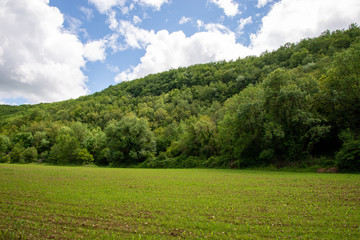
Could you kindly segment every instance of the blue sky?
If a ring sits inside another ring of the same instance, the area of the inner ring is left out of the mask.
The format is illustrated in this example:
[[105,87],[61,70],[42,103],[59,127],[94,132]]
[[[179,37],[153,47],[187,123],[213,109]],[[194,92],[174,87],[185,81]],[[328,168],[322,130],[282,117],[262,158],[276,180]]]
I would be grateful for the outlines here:
[[360,24],[360,4],[357,0],[201,0],[28,0],[2,0],[0,6],[0,104],[18,104],[60,101],[96,92],[123,81],[128,81],[151,74],[193,64],[241,58],[250,55],[257,55],[266,50],[273,50],[288,42],[296,42],[304,38],[317,36],[326,30],[345,29],[352,23]]

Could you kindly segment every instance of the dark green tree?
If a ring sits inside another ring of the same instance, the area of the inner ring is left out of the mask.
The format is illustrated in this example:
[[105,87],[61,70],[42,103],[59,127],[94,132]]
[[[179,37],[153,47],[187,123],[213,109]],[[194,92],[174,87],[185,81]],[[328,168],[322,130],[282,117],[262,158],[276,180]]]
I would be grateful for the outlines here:
[[109,160],[110,164],[114,166],[140,163],[152,157],[156,150],[156,144],[154,134],[150,130],[148,123],[145,119],[136,117],[137,116],[133,114],[129,114],[118,121],[112,122],[105,130],[108,145],[110,152]]

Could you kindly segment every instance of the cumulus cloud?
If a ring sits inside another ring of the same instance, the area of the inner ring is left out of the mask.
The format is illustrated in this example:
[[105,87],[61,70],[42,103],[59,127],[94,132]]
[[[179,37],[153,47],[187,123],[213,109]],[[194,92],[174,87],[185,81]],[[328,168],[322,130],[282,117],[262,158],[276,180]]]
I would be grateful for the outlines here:
[[344,0],[340,2],[337,0],[329,0],[325,1],[319,0],[283,0],[274,4],[269,14],[262,19],[262,26],[259,32],[251,36],[252,46],[258,53],[267,50],[273,50],[288,42],[295,42],[308,37],[316,37],[324,31],[329,30],[343,29],[348,27],[352,22],[360,23],[360,1],[356,0]]
[[209,1],[217,5],[218,7],[223,9],[226,16],[232,17],[236,15],[241,13],[239,10],[239,4],[235,2],[232,0],[211,0]]
[[57,101],[76,97],[88,93],[85,83],[87,79],[81,70],[85,65],[85,61],[83,57],[83,45],[75,35],[63,29],[64,17],[57,8],[48,6],[49,0],[26,1],[20,0],[12,0],[10,1],[0,1],[0,100],[5,102],[7,98],[23,98],[32,103]]
[[137,2],[141,4],[142,5],[149,6],[154,8],[158,10],[160,10],[161,6],[166,3],[168,3],[168,0],[135,0],[135,2]]
[[237,30],[239,31],[237,32],[241,32],[244,28],[246,25],[253,23],[252,18],[250,15],[248,18],[240,19],[239,21],[239,25]]
[[104,14],[105,13],[115,6],[124,6],[125,4],[125,0],[87,0],[91,3],[96,7],[99,12]]
[[84,54],[83,54],[86,59],[93,62],[96,61],[104,61],[106,57],[105,49],[106,45],[106,41],[102,39],[103,40],[99,40],[88,42],[84,47]]
[[114,7],[119,7],[124,15],[125,14],[126,14],[136,6],[133,4],[135,3],[141,5],[142,6],[154,8],[154,9],[159,10],[163,4],[168,3],[168,0],[135,0],[133,1],[134,3],[130,3],[129,5],[125,4],[128,2],[125,0],[89,0],[89,2],[93,4],[97,9],[100,13],[104,14],[111,10]]
[[[340,3],[334,0],[323,1],[319,0],[283,0],[274,4],[267,16],[262,19],[262,23],[259,31],[251,36],[251,42],[250,46],[246,47],[236,42],[236,34],[225,26],[215,23],[206,24],[202,21],[198,19],[197,24],[199,31],[191,36],[187,36],[181,31],[170,33],[165,30],[156,32],[143,29],[137,27],[128,22],[122,21],[119,30],[120,35],[124,37],[126,46],[146,50],[138,65],[132,67],[118,74],[115,79],[116,82],[131,80],[151,74],[174,68],[200,63],[223,60],[230,60],[251,55],[255,55],[267,50],[273,50],[288,42],[297,42],[304,38],[317,36],[322,32],[328,29],[333,30],[347,28],[349,24],[355,22],[360,23],[360,3],[356,0],[344,0]],[[252,23],[252,17],[239,20],[238,31],[243,29],[246,25]]]
[[93,10],[82,6],[79,8],[82,13],[84,14],[87,21],[91,21],[91,19],[92,19],[94,15],[93,14]]
[[156,33],[148,33],[153,35],[152,39],[146,45],[146,54],[140,59],[140,63],[136,66],[128,69],[118,74],[115,79],[115,82],[126,81],[142,77],[152,73],[155,73],[182,66],[187,66],[199,63],[204,63],[212,61],[229,60],[238,58],[240,56],[245,56],[249,54],[249,50],[240,44],[236,44],[236,37],[234,33],[230,32],[225,33],[215,28],[211,28],[211,30],[196,33],[188,38],[182,31],[170,33],[165,30],[160,31]]
[[190,20],[191,22],[191,18],[183,16],[182,16],[180,20],[179,19],[179,23],[180,25],[188,23]]
[[116,31],[118,27],[119,24],[116,18],[116,12],[114,11],[109,11],[107,14],[108,17],[107,22],[109,24],[109,28],[114,31]]
[[124,50],[129,48],[133,48],[138,49],[144,48],[152,41],[153,41],[155,34],[153,30],[148,31],[148,30],[143,29],[133,25],[131,22],[123,20],[119,21],[119,26],[118,31],[124,38],[125,45],[120,48],[120,50]]
[[258,2],[256,6],[258,8],[264,7],[264,6],[273,1],[274,0],[258,0]]
[[135,15],[134,17],[133,15],[133,22],[135,25],[141,23],[142,22],[141,18]]

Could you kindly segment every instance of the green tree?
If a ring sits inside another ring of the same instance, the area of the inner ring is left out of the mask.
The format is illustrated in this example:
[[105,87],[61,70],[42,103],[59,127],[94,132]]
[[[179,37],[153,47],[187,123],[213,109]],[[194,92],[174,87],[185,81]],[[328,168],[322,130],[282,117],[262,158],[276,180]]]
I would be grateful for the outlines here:
[[265,129],[263,141],[265,150],[269,148],[273,150],[278,160],[280,159],[293,161],[301,159],[307,156],[311,147],[320,139],[325,136],[329,132],[329,128],[322,117],[314,110],[313,101],[319,90],[317,81],[310,75],[303,75],[294,71],[289,71],[278,69],[269,75],[264,81],[262,85],[264,89],[264,101],[265,119],[264,127]]
[[49,151],[51,146],[50,145],[50,141],[48,139],[47,135],[45,131],[36,131],[34,135],[34,144],[38,152],[41,153],[47,151]]
[[35,147],[31,147],[26,149],[22,152],[22,158],[25,163],[37,162],[35,161],[37,161],[38,153]]
[[321,79],[322,94],[326,112],[328,113],[331,121],[337,124],[339,131],[342,129],[344,130],[348,128],[360,134],[360,42],[352,45],[349,49],[335,55],[333,66]]
[[85,142],[85,146],[88,151],[94,158],[94,160],[95,164],[102,165],[108,165],[108,163],[107,154],[105,154],[104,149],[106,149],[107,145],[105,132],[104,132],[98,127],[96,128],[91,130],[88,135]]
[[10,157],[9,157],[8,153],[10,149],[10,143],[11,145],[10,139],[6,136],[4,135],[0,135],[0,162],[8,162]]
[[250,85],[237,95],[227,101],[225,104],[226,113],[223,119],[219,124],[219,141],[221,148],[221,154],[228,159],[230,165],[234,166],[235,165],[239,167],[247,167],[256,164],[256,160],[259,152],[261,149],[261,145],[260,140],[263,132],[264,114],[264,93],[263,88],[259,85]]
[[15,135],[12,140],[14,144],[18,143],[22,145],[25,148],[31,147],[33,143],[34,138],[31,132],[20,132],[16,134]]
[[337,164],[342,171],[360,172],[360,139],[355,137],[353,133],[351,131],[347,130],[342,132],[340,136],[343,143],[342,147],[338,153],[336,155]]
[[51,162],[59,164],[80,164],[76,162],[76,160],[74,154],[76,149],[80,148],[80,144],[74,133],[71,128],[63,126],[60,130],[56,139],[56,143],[55,144],[51,149],[49,159]]
[[0,135],[0,156],[2,156],[8,153],[9,149],[11,143],[9,138],[8,137],[4,135]]
[[94,162],[94,158],[93,157],[85,148],[81,149],[82,148],[77,148],[76,150],[75,148],[74,154],[73,152],[74,162],[77,164],[88,165],[93,163]]
[[150,157],[152,157],[156,150],[156,144],[154,134],[150,130],[148,123],[145,119],[136,117],[134,114],[129,114],[118,121],[112,122],[105,130],[106,135],[109,149],[110,149],[110,156],[109,163],[114,166],[118,165],[131,164],[135,164],[143,162]]
[[195,156],[202,158],[207,158],[217,153],[217,149],[216,140],[217,133],[216,124],[212,121],[210,117],[206,116],[201,116],[198,118],[191,116],[187,121],[182,123],[182,127],[183,131],[176,141],[175,140],[167,150],[168,154],[173,157],[181,155],[184,157]]
[[23,144],[17,143],[16,143],[12,149],[12,151],[10,153],[10,159],[12,163],[24,163],[23,158],[22,152],[23,153],[25,149],[22,145]]

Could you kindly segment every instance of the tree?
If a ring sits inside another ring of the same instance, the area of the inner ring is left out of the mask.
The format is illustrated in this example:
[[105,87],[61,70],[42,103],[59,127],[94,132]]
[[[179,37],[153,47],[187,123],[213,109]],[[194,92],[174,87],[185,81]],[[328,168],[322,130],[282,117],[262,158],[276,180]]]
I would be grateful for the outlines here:
[[342,148],[340,150],[336,155],[336,157],[337,163],[340,169],[344,171],[359,172],[360,170],[360,139],[355,137],[353,133],[348,130],[341,133],[340,137],[343,142]]
[[221,149],[221,154],[227,157],[230,165],[236,165],[239,167],[247,167],[256,164],[256,159],[261,148],[260,141],[263,132],[264,112],[263,108],[264,102],[264,91],[260,85],[250,85],[237,95],[227,101],[225,105],[226,112],[223,120],[219,122],[218,126],[219,130],[219,138]]
[[10,144],[11,144],[10,140],[7,136],[3,135],[0,135],[0,162],[8,162],[10,157],[9,157],[8,153],[10,148]]
[[21,162],[21,163],[25,162],[23,160],[22,152],[23,153],[25,149],[24,148],[20,143],[16,143],[13,148],[11,152],[10,153],[10,159],[12,163],[17,163]]
[[278,160],[282,159],[285,160],[294,161],[305,158],[313,144],[329,132],[330,127],[326,125],[325,120],[314,109],[312,102],[319,90],[317,81],[310,75],[304,75],[295,71],[289,71],[278,69],[271,73],[264,81],[262,85],[264,89],[264,109],[266,113],[264,126],[265,130],[263,141],[265,149],[273,149],[275,155]]
[[81,149],[82,148],[78,148],[76,149],[75,149],[73,154],[75,163],[77,164],[88,165],[93,163],[94,162],[94,158],[93,157],[85,148]]
[[110,149],[110,153],[109,160],[110,164],[114,166],[128,164],[137,164],[143,162],[147,159],[153,156],[156,150],[156,144],[154,134],[150,130],[148,123],[145,119],[136,117],[133,113],[123,117],[121,120],[112,122],[105,130],[106,135],[109,149]]
[[0,157],[8,153],[10,145],[10,140],[7,136],[3,135],[0,135]]
[[209,117],[204,115],[198,118],[194,117],[191,117],[186,121],[181,124],[183,130],[181,134],[176,141],[173,142],[167,151],[170,156],[175,157],[181,155],[184,157],[197,156],[201,158],[207,158],[217,153],[216,137],[217,133],[216,125]]
[[33,143],[34,138],[31,132],[20,132],[16,134],[15,135],[12,140],[14,144],[18,143],[22,145],[25,148],[31,147]]
[[329,115],[330,120],[336,123],[340,131],[349,128],[353,131],[355,131],[360,135],[360,43],[353,44],[348,50],[336,54],[335,57],[332,68],[321,78],[321,87],[323,100],[326,107],[325,110]]
[[22,152],[22,158],[25,163],[37,162],[35,161],[37,161],[38,153],[35,147],[31,147],[26,149]]
[[34,135],[34,144],[36,148],[39,153],[43,153],[43,152],[51,150],[50,149],[50,141],[46,139],[48,139],[47,135],[45,131],[36,131]]
[[59,164],[80,164],[82,163],[77,163],[74,154],[76,149],[80,148],[80,144],[74,133],[71,128],[63,126],[60,130],[56,139],[56,143],[55,144],[51,149],[49,159],[51,162]]
[[91,131],[87,137],[85,142],[85,146],[88,151],[94,158],[94,160],[95,164],[104,165],[108,165],[108,160],[106,155],[104,151],[105,148],[106,150],[107,145],[105,132],[104,132],[98,127]]

